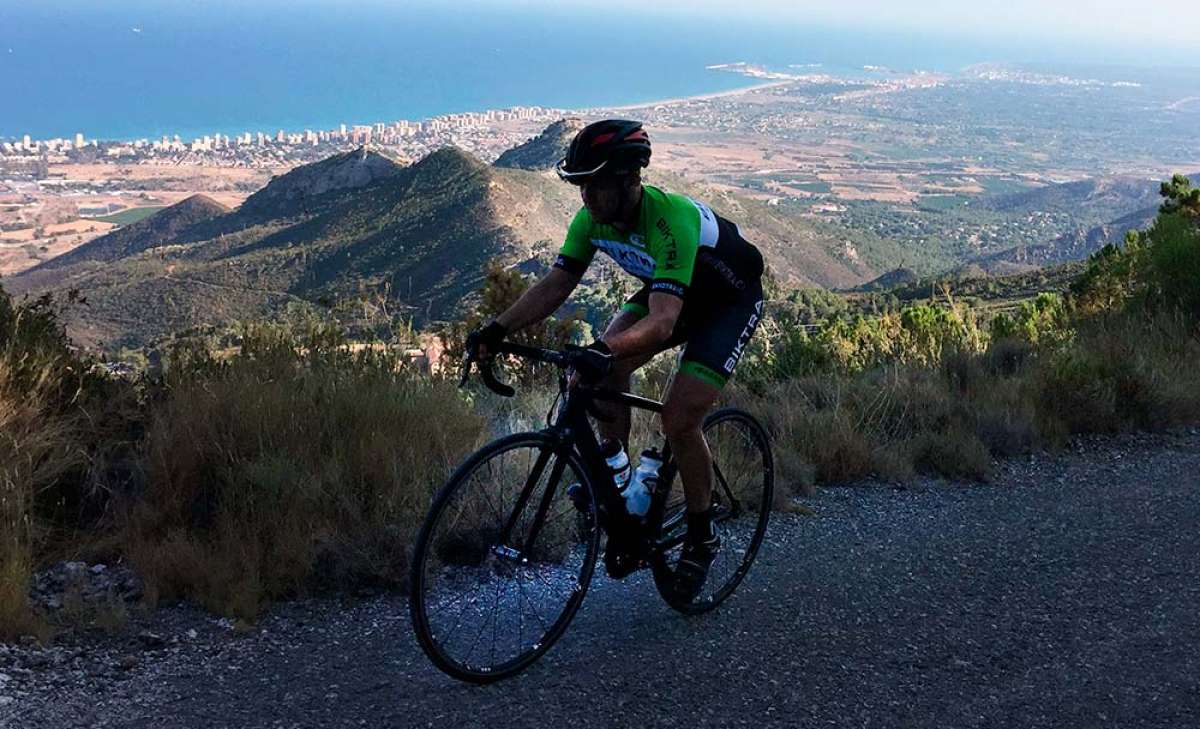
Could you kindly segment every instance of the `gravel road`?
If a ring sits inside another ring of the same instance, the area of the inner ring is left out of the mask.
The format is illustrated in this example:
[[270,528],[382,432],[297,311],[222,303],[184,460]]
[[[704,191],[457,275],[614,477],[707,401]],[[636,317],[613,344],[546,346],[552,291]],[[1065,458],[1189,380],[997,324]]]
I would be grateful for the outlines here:
[[1065,453],[1001,462],[992,485],[969,485],[927,480],[902,489],[874,483],[827,489],[804,501],[816,516],[775,515],[759,560],[734,598],[714,614],[687,620],[664,607],[644,573],[618,584],[600,576],[569,632],[541,662],[517,677],[486,688],[458,684],[434,670],[415,645],[403,600],[392,596],[297,602],[278,607],[254,629],[242,632],[193,608],[172,606],[136,622],[122,637],[75,636],[48,650],[0,646],[0,726],[7,727],[538,727],[934,727],[1197,727],[1200,719],[1200,430],[1166,434],[1083,439]]

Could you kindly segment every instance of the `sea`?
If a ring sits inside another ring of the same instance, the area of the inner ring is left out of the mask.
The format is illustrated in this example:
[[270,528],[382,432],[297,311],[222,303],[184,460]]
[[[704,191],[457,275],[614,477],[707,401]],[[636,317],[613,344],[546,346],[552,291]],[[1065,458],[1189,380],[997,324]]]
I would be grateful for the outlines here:
[[721,19],[590,3],[584,7],[518,2],[459,0],[453,3],[315,0],[0,0],[0,138],[84,136],[116,140],[179,135],[185,139],[216,133],[334,128],[339,124],[419,120],[442,114],[525,106],[577,109],[621,105],[736,89],[756,83],[754,79],[706,67],[739,62],[840,73],[860,72],[866,66],[953,72],[973,63],[1003,61],[1054,61],[1055,49],[1029,42],[982,42],[978,39],[824,27],[791,17],[785,23],[768,17]]

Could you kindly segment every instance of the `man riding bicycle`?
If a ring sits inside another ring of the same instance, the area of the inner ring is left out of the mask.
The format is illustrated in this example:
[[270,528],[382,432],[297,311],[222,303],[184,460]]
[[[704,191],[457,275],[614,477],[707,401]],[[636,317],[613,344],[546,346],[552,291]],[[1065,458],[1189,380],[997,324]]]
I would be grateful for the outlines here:
[[[642,183],[640,170],[650,164],[650,139],[639,121],[605,120],[588,125],[577,134],[557,168],[560,178],[580,187],[583,205],[572,221],[554,267],[496,319],[467,337],[467,351],[484,358],[509,334],[543,320],[560,307],[572,293],[599,248],[644,285],[616,314],[601,338],[579,351],[573,368],[581,378],[623,391],[630,389],[632,373],[661,351],[685,344],[679,369],[663,402],[662,428],[677,463],[687,502],[687,536],[675,575],[677,597],[688,602],[700,591],[720,544],[712,523],[713,464],[701,425],[737,364],[761,317],[763,260],[759,251],[742,237],[736,225],[720,217],[701,202]],[[629,406],[608,405],[609,420],[598,425],[602,435],[628,445],[631,423]]]

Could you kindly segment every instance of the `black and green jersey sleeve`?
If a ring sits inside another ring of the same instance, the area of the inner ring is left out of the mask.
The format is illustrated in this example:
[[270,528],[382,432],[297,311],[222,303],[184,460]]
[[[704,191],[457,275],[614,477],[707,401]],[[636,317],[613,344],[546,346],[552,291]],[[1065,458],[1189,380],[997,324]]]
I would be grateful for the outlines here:
[[585,208],[581,208],[575,216],[570,225],[563,245],[554,266],[576,275],[582,275],[590,264],[595,254],[596,249],[591,240],[591,234],[593,223],[590,213]]
[[640,212],[635,230],[621,231],[610,225],[596,224],[585,207],[579,210],[570,225],[555,266],[575,275],[582,275],[598,250],[602,250],[621,268],[649,285],[650,291],[685,297],[690,289],[702,291],[704,296],[730,297],[760,278],[763,268],[761,254],[743,239],[736,225],[715,214],[707,205],[682,195],[667,193],[653,186],[644,185]]
[[653,219],[647,222],[647,247],[656,262],[650,288],[651,292],[666,293],[684,297],[692,281],[700,239],[700,214],[690,201],[685,204],[655,205]]

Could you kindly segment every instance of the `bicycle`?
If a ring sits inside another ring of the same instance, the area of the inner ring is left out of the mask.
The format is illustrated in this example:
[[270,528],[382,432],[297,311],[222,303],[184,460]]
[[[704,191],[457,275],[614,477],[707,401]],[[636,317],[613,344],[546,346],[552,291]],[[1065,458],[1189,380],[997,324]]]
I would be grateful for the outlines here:
[[[664,444],[659,482],[644,521],[630,515],[604,461],[588,415],[602,419],[593,402],[607,401],[661,413],[662,402],[586,384],[568,385],[569,353],[504,342],[497,352],[559,367],[558,415],[543,430],[500,437],[477,450],[451,476],[434,499],[416,541],[410,571],[410,612],[419,644],[431,661],[448,675],[472,683],[490,683],[519,673],[538,659],[562,636],[585,597],[604,538],[606,557],[623,554],[634,569],[650,568],[658,593],[676,610],[689,616],[707,612],[728,598],[746,575],[761,545],[773,501],[774,461],[766,431],[749,413],[733,408],[718,409],[705,418],[703,428],[714,457],[713,514],[722,545],[701,592],[692,602],[681,604],[671,598],[674,569],[685,535],[685,502],[668,445]],[[496,379],[491,360],[478,366],[484,384],[496,394],[510,398],[515,390]],[[467,360],[460,385],[467,383],[471,360]]]

